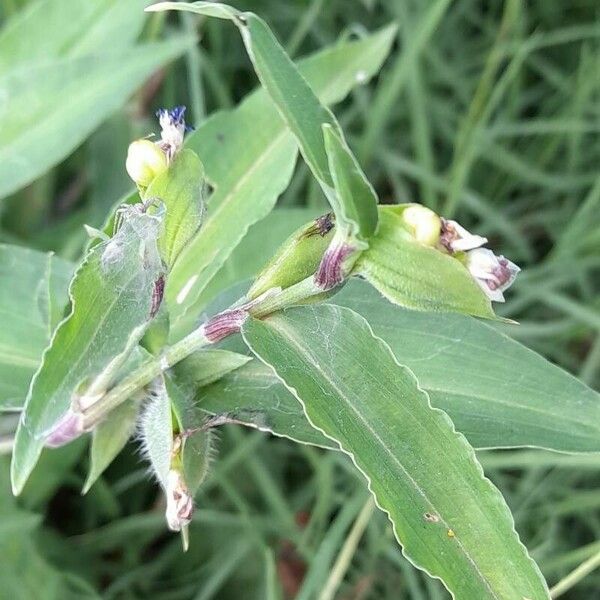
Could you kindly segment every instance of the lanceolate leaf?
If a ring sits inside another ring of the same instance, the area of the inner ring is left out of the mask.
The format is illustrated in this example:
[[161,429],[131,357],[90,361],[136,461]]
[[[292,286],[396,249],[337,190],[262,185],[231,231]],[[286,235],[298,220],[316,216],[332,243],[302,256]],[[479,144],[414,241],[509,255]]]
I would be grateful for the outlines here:
[[457,428],[477,447],[535,446],[565,452],[600,452],[600,395],[574,377],[496,329],[492,325],[464,315],[423,313],[399,308],[389,303],[364,282],[351,281],[332,301],[352,308],[366,318],[376,334],[387,341],[400,363],[407,365],[417,376],[420,386],[428,391],[433,404],[449,413]]
[[0,329],[0,409],[20,409],[23,405],[31,379],[38,367],[44,350],[48,344],[57,318],[63,312],[67,299],[67,290],[72,268],[70,264],[50,254],[15,246],[0,245],[0,312],[2,325]]
[[99,384],[100,379],[108,385],[110,373],[118,368],[142,336],[151,319],[153,307],[155,284],[163,269],[158,253],[157,240],[161,223],[158,217],[145,214],[133,214],[127,217],[115,237],[94,247],[79,268],[70,286],[71,314],[59,325],[45,354],[41,365],[32,382],[17,433],[12,465],[13,488],[18,494],[35,464],[44,444],[44,437],[68,410],[76,393],[83,393],[92,382]]
[[420,389],[412,372],[398,364],[388,346],[373,335],[365,320],[349,309],[323,305],[293,309],[263,321],[249,320],[243,327],[244,338],[261,360],[268,364],[302,404],[311,423],[329,437],[337,441],[365,476],[379,506],[389,514],[396,535],[409,559],[433,576],[440,578],[455,597],[484,599],[517,598],[543,599],[549,597],[547,588],[537,568],[518,539],[510,513],[501,495],[484,476],[471,448],[462,435],[456,433],[450,420],[443,412],[431,407],[427,394]]
[[240,30],[247,50],[262,84],[268,92],[296,138],[303,156],[319,182],[324,186],[324,190],[329,196],[333,183],[323,137],[322,126],[326,124],[333,128],[341,136],[339,125],[330,110],[320,103],[312,89],[299,73],[265,22],[253,13],[244,13],[234,21]]
[[[343,139],[343,134],[335,117],[329,109],[319,101],[314,91],[303,77],[264,21],[251,12],[240,12],[224,4],[216,10],[212,2],[179,3],[167,2],[151,6],[150,10],[184,10],[199,14],[232,20],[238,26],[247,50],[259,78],[294,135],[305,159],[335,211],[338,224],[341,230],[351,236],[372,234],[377,223],[376,196],[357,167],[357,163]],[[324,126],[339,140],[334,156],[327,151],[323,131]],[[342,176],[340,161],[352,163],[353,177]],[[331,170],[332,161],[337,164],[335,177]],[[358,186],[356,176],[364,178]],[[348,187],[349,179],[354,179],[352,186]],[[348,158],[342,158],[341,149]],[[371,193],[358,193],[367,190]],[[337,184],[343,184],[339,190]]]
[[164,204],[166,209],[163,225],[163,232],[159,239],[159,246],[166,264],[171,267],[182,250],[200,228],[204,207],[203,187],[204,183],[204,174],[202,164],[195,152],[185,149],[178,153],[168,170],[154,178],[144,195],[146,202],[158,197]]
[[[459,430],[475,448],[537,447],[562,452],[600,452],[600,395],[574,377],[486,323],[463,315],[423,313],[398,308],[387,301],[367,283],[355,280],[348,283],[330,302],[351,308],[366,318],[375,333],[388,344],[399,361],[414,372],[422,388],[429,394],[432,404],[448,413]],[[212,384],[198,390],[200,407],[212,413],[232,412],[240,422],[301,442],[324,445],[324,439],[311,428],[293,397],[267,367],[253,361]]]
[[336,192],[334,196],[336,205],[334,209],[336,215],[342,215],[338,226],[349,228],[349,234],[356,237],[362,241],[366,241],[376,232],[378,220],[377,196],[373,188],[367,179],[345,141],[332,126],[324,125],[323,132],[328,161]]
[[152,472],[162,487],[166,489],[173,451],[173,425],[171,405],[163,376],[159,377],[153,383],[151,395],[146,404],[140,423],[141,442],[144,455],[150,463]]
[[355,266],[353,272],[362,276],[392,302],[401,306],[418,310],[441,312],[459,312],[487,318],[495,318],[490,302],[468,271],[457,259],[416,241],[406,231],[399,216],[394,211],[394,207],[379,207],[379,227],[377,233],[369,240],[369,248],[362,253]]
[[90,448],[90,465],[88,475],[82,491],[85,495],[91,487],[124,447],[131,436],[134,432],[140,408],[141,398],[131,398],[114,409],[105,420],[98,425],[92,432],[92,440]]
[[220,349],[208,349],[194,353],[175,366],[174,371],[177,379],[193,390],[198,387],[205,386],[220,379],[227,374],[238,369],[252,359],[248,356]]
[[195,494],[208,472],[211,449],[211,430],[203,428],[205,416],[194,404],[192,395],[182,388],[170,377],[165,377],[165,383],[173,413],[176,419],[178,432],[182,435],[182,446],[180,451],[181,461],[183,468],[184,478],[191,494]]
[[290,128],[297,138],[300,148],[316,178],[330,190],[333,186],[321,129],[323,124],[329,124],[339,131],[339,126],[330,110],[320,103],[314,92],[282,48],[264,21],[252,13],[239,11],[227,5],[222,5],[216,8],[213,2],[196,2],[192,3],[164,2],[148,7],[150,11],[178,10],[230,20],[238,26],[247,49],[261,82],[266,89]]
[[199,408],[213,415],[228,415],[238,422],[254,428],[303,443],[334,449],[339,449],[338,445],[312,426],[308,421],[300,404],[268,366],[255,359],[248,364],[226,375],[210,385],[199,388],[196,398]]
[[247,50],[259,78],[295,136],[304,158],[319,182],[335,213],[338,230],[350,237],[357,237],[364,240],[374,233],[377,225],[377,196],[366,179],[345,141],[343,133],[333,113],[321,103],[310,86],[302,76],[275,37],[265,22],[253,13],[243,13],[233,20],[239,28]]

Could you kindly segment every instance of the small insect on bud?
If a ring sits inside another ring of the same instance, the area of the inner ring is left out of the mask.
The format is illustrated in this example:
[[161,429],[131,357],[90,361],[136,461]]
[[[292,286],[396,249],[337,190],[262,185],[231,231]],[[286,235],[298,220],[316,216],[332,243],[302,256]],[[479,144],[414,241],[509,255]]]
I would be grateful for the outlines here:
[[322,258],[328,247],[333,236],[334,224],[333,215],[331,213],[322,216],[298,229],[284,242],[271,260],[258,276],[247,295],[248,299],[253,300],[271,288],[277,288],[286,289],[314,274],[318,268]]
[[442,223],[442,221],[436,213],[428,208],[418,204],[413,204],[407,206],[402,213],[402,219],[416,240],[421,243],[428,246],[434,246],[439,242]]
[[472,275],[481,288],[490,299],[497,302],[504,302],[503,292],[511,286],[520,270],[519,267],[504,257],[495,255],[492,251],[486,248],[477,248],[466,253],[466,265]]
[[167,501],[167,506],[165,515],[169,528],[173,531],[179,531],[184,527],[190,523],[194,508],[193,503],[193,499],[183,478],[182,472],[176,469],[171,469],[168,474],[166,491]]
[[158,312],[162,302],[164,296],[165,284],[165,277],[161,274],[154,283],[153,288],[151,299],[150,320],[154,318]]
[[168,166],[167,156],[163,150],[155,143],[146,139],[141,139],[133,142],[129,145],[126,162],[126,168],[127,172],[133,181],[138,185],[142,187],[147,187],[157,175],[167,170]]

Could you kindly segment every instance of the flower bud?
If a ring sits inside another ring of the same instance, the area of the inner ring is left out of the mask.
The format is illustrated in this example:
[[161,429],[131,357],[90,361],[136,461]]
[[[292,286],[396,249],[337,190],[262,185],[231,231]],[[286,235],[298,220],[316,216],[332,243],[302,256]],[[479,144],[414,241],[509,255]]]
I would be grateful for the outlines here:
[[334,223],[332,214],[327,214],[303,226],[296,231],[285,241],[271,260],[258,276],[247,295],[248,300],[253,300],[271,288],[277,288],[286,289],[312,275],[317,271],[322,258],[330,243],[333,233]]
[[440,218],[435,212],[424,206],[417,204],[413,204],[407,206],[402,213],[402,219],[411,232],[415,239],[421,243],[428,246],[435,246],[439,241],[442,222]]
[[141,139],[133,142],[129,145],[126,162],[126,170],[133,181],[138,185],[142,187],[147,187],[157,175],[167,170],[168,165],[165,153],[158,145],[147,139]]
[[184,527],[190,523],[194,508],[193,503],[193,499],[183,478],[181,471],[177,469],[171,469],[168,474],[166,491],[167,505],[165,516],[169,527],[172,531],[179,531]]
[[57,448],[67,444],[81,436],[85,431],[83,421],[83,415],[70,409],[53,427],[46,435],[45,443],[46,447],[53,448]]
[[335,237],[327,249],[320,263],[314,278],[315,284],[325,292],[333,290],[341,284],[350,276],[352,268],[361,252],[362,248],[356,247],[346,240]]

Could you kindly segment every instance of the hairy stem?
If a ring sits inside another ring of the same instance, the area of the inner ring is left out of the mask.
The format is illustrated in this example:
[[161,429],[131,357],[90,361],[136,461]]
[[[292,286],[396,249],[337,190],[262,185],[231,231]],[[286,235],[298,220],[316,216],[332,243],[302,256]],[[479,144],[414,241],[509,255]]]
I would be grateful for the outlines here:
[[135,370],[86,410],[83,411],[85,429],[89,429],[95,426],[105,415],[123,402],[135,392],[151,382],[156,377],[194,352],[210,344],[204,333],[204,327],[201,326],[177,343],[166,349],[162,356],[148,361]]

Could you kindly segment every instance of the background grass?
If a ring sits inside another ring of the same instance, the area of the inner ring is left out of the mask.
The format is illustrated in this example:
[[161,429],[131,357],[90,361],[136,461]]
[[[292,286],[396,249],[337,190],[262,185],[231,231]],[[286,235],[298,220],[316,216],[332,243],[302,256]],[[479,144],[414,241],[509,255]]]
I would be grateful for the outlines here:
[[[246,0],[236,4],[267,19],[292,56],[300,56],[348,35],[359,35],[395,20],[399,26],[397,43],[378,79],[354,92],[336,111],[353,147],[384,202],[420,201],[490,239],[490,243],[525,269],[500,312],[522,324],[508,333],[596,387],[600,384],[600,10],[597,0],[520,1],[434,0]],[[2,481],[0,588],[16,598],[79,597],[178,599],[240,598],[441,599],[449,596],[436,582],[416,571],[403,557],[384,516],[373,510],[362,481],[345,457],[231,427],[223,430],[210,477],[199,494],[190,551],[183,556],[179,539],[165,531],[158,491],[131,443],[85,498],[79,495],[88,462],[79,443],[48,456],[17,505]],[[56,251],[67,258],[76,259],[84,241],[82,222],[98,225],[129,184],[123,167],[127,142],[155,128],[151,118],[156,107],[187,103],[192,124],[216,109],[233,106],[257,84],[238,36],[217,20],[197,20],[186,14],[150,16],[142,35],[147,40],[194,32],[203,40],[182,59],[157,74],[126,105],[64,162],[0,204],[0,240]],[[479,453],[487,474],[500,487],[514,513],[517,528],[552,585],[585,561],[600,562],[600,457],[568,456],[526,450]],[[299,165],[289,188],[279,201],[282,206],[325,206],[325,201],[304,165]],[[600,571],[581,578],[563,597],[589,599],[599,595]],[[0,0],[2,19],[22,9],[25,0]],[[7,457],[3,457],[1,474],[5,480]]]

